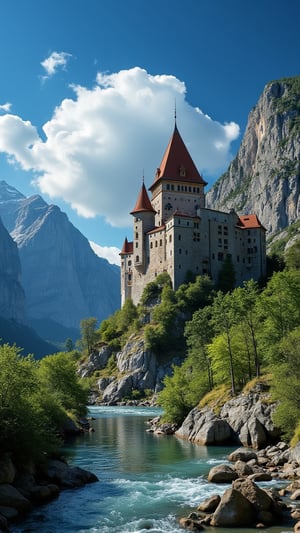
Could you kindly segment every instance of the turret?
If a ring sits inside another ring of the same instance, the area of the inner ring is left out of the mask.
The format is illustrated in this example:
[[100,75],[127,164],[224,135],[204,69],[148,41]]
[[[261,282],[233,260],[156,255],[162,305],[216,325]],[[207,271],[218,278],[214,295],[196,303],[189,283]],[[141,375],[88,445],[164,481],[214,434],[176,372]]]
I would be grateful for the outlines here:
[[154,227],[155,221],[155,211],[149,199],[147,191],[143,182],[141,189],[134,208],[131,212],[134,218],[133,231],[134,229],[133,252],[133,259],[134,265],[142,271],[145,270],[146,264],[146,233]]

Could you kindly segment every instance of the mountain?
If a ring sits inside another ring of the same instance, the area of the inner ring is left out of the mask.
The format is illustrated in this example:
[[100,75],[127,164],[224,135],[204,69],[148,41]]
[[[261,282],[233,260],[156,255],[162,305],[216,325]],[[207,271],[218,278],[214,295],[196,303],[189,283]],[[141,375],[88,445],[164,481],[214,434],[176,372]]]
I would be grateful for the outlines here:
[[92,316],[101,321],[120,307],[120,280],[119,269],[94,253],[87,239],[71,224],[66,215],[56,205],[48,205],[38,194],[28,198],[2,180],[0,186],[0,216],[18,247],[22,268],[22,283],[25,290],[29,323],[40,335],[49,340],[63,342],[67,337],[78,338],[80,320]]
[[288,235],[292,236],[300,230],[300,83],[300,76],[269,82],[259,99],[257,104],[250,112],[246,129],[239,151],[227,170],[214,185],[206,195],[207,206],[217,209],[227,209],[234,208],[238,214],[256,213],[267,230],[267,237],[270,241],[279,233],[288,228]]
[[1,245],[0,262],[0,316],[6,317],[7,319],[11,319],[24,324],[26,321],[25,294],[21,282],[21,266],[17,246],[11,237],[0,219],[0,241]]

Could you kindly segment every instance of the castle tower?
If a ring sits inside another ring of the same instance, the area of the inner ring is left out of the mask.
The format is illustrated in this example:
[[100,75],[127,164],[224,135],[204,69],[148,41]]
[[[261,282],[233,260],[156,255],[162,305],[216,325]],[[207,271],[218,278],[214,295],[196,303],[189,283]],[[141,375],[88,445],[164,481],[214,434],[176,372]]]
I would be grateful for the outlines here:
[[155,211],[149,199],[147,191],[143,182],[141,189],[134,208],[130,213],[134,218],[134,224],[133,231],[134,229],[133,250],[133,264],[141,273],[145,272],[147,261],[146,247],[147,241],[146,233],[155,227]]
[[161,163],[156,172],[154,181],[149,189],[152,193],[152,198],[151,203],[156,212],[155,225],[160,227],[174,212],[179,211],[191,216],[196,216],[199,209],[205,207],[205,199],[204,188],[207,184],[203,179],[196,167],[180,135],[175,121],[175,128],[163,157]]

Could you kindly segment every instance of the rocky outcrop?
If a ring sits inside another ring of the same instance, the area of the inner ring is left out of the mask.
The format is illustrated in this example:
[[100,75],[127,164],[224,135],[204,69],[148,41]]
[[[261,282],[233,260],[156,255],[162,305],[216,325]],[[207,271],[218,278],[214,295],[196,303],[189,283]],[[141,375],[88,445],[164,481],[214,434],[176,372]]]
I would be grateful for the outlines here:
[[[208,474],[208,482],[231,484],[222,495],[215,494],[200,503],[196,511],[192,512],[188,517],[180,519],[180,524],[186,529],[194,531],[201,530],[205,526],[229,528],[240,527],[255,527],[260,529],[279,524],[290,528],[294,522],[294,531],[297,531],[300,518],[300,511],[299,504],[300,498],[299,463],[293,460],[295,449],[290,449],[286,443],[278,442],[276,446],[270,446],[257,452],[244,448],[240,448],[231,453],[228,458],[233,464],[218,465],[210,470]],[[274,482],[270,488],[263,488],[257,485],[257,481],[286,480],[291,478],[295,479],[284,488],[274,488]]]
[[[4,224],[18,246],[22,269],[22,281],[26,296],[29,321],[40,335],[47,339],[64,341],[69,336],[77,338],[81,319],[94,316],[100,321],[114,312],[120,306],[120,285],[119,268],[96,255],[85,237],[71,224],[66,215],[56,205],[49,205],[38,195],[26,198],[13,188],[2,181],[0,185],[0,213]],[[53,335],[60,335],[60,338],[53,338]]]
[[26,465],[21,470],[16,468],[10,455],[7,453],[0,457],[0,531],[8,531],[9,523],[22,517],[32,510],[33,506],[43,504],[52,500],[58,496],[61,490],[81,487],[86,484],[94,482],[98,480],[94,474],[78,467],[70,467],[64,460],[50,459],[38,467],[31,464]]
[[299,105],[300,97],[300,76],[267,83],[265,88],[257,104],[250,112],[247,127],[238,153],[227,170],[206,195],[206,206],[228,211],[232,208],[239,214],[256,213],[262,223],[266,228],[268,237],[298,221],[300,217],[300,134],[299,123],[300,109]]
[[[137,336],[133,334],[125,345],[124,348],[115,355],[116,368],[116,376],[112,376],[99,379],[97,383],[99,393],[98,398],[94,396],[93,401],[98,403],[115,404],[125,399],[132,398],[132,394],[139,392],[143,395],[146,391],[151,391],[155,394],[161,390],[164,377],[172,374],[172,365],[181,363],[178,358],[174,359],[163,365],[160,364],[158,356],[153,352],[145,347],[145,343],[142,336]],[[96,370],[105,367],[104,362],[111,353],[108,347],[101,347],[97,357],[95,354],[89,357],[88,362],[83,365],[78,371],[81,376],[86,375],[86,371],[91,374]]]
[[243,394],[225,403],[222,408],[219,415],[215,414],[212,409],[207,407],[202,409],[194,408],[188,415],[181,426],[176,432],[176,436],[183,439],[203,445],[220,444],[225,444],[229,442],[239,442],[245,446],[258,449],[263,447],[279,438],[280,432],[274,425],[271,417],[277,404],[270,402],[268,393],[259,392],[260,385],[258,384],[255,389],[247,394]]
[[0,301],[0,315],[6,319],[12,319],[20,323],[26,323],[26,312],[25,295],[21,281],[21,266],[17,246],[3,225],[0,218],[0,240],[1,244],[0,265],[0,292],[1,296]]
[[181,426],[176,432],[176,436],[200,445],[208,445],[225,444],[232,441],[234,436],[231,428],[228,423],[215,414],[211,409],[207,408],[200,410],[198,408],[194,408],[188,415]]

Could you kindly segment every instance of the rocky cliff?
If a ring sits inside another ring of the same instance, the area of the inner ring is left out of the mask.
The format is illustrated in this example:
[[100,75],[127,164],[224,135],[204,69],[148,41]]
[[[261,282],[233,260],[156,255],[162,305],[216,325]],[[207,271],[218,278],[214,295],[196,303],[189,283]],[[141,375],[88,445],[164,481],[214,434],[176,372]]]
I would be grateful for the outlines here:
[[115,311],[120,305],[119,273],[117,268],[95,254],[86,238],[71,224],[66,215],[56,205],[48,205],[38,194],[27,199],[15,189],[2,181],[0,185],[0,214],[4,223],[18,247],[22,266],[22,280],[26,296],[28,315],[31,325],[46,339],[63,341],[69,336],[78,334],[80,320],[92,316],[100,321]]
[[17,246],[3,225],[0,218],[0,240],[1,244],[0,263],[0,316],[4,317],[9,320],[12,319],[22,323],[26,323],[25,296],[21,281],[21,266]]
[[206,206],[222,210],[234,209],[240,214],[256,213],[267,230],[267,238],[296,223],[300,218],[300,76],[267,83],[265,88],[257,104],[250,112],[247,127],[239,151],[227,170],[206,195]]

